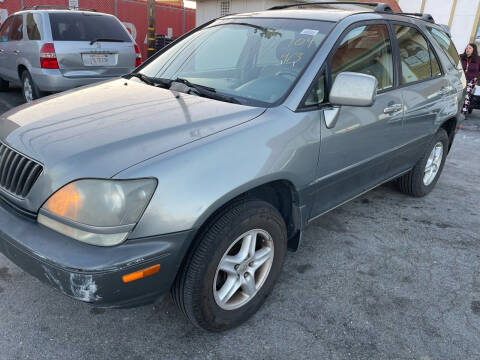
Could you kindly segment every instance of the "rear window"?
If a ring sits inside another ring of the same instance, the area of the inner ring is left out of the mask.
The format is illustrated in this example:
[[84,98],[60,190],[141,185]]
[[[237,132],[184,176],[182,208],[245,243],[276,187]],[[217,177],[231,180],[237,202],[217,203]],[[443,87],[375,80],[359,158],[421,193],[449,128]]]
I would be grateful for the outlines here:
[[462,69],[462,67],[458,53],[451,38],[444,32],[437,29],[432,28],[428,28],[429,31],[443,50],[453,65],[458,69]]
[[124,42],[130,42],[131,40],[124,28],[116,18],[109,16],[93,14],[79,13],[50,13],[49,15],[51,26],[53,41],[91,41],[100,39],[109,40],[116,40]]

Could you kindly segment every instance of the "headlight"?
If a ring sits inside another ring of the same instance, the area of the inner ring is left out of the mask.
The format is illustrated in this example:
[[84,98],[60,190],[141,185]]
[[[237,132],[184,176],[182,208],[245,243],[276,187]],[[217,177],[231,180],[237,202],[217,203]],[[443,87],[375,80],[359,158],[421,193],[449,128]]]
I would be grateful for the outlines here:
[[155,190],[157,183],[155,179],[121,180],[106,180],[86,179],[76,181],[65,186],[50,197],[40,210],[38,222],[56,231],[80,241],[99,246],[112,246],[123,242],[140,218],[148,204]]

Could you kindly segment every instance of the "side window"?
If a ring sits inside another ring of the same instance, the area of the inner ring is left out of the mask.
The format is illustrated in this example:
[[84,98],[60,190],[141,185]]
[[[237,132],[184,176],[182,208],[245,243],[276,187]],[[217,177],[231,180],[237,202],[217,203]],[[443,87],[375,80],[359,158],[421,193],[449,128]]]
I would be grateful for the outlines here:
[[12,29],[9,40],[15,41],[22,40],[23,38],[23,15],[16,15],[13,22]]
[[398,39],[402,72],[402,83],[405,84],[428,79],[432,77],[432,72],[430,60],[430,50],[427,42],[421,33],[416,29],[409,26],[398,25],[394,25],[394,30]]
[[451,38],[444,32],[437,29],[431,28],[429,26],[428,30],[434,38],[438,44],[443,50],[452,64],[458,69],[462,69],[462,67],[458,53]]
[[8,41],[9,35],[11,31],[14,17],[9,17],[4,23],[0,31],[0,40],[1,42],[5,42]]
[[310,92],[303,104],[302,107],[308,107],[317,105],[322,103],[325,99],[325,78],[324,73],[322,73],[315,82],[313,87]]
[[41,38],[38,24],[34,16],[34,14],[30,13],[28,13],[26,17],[26,25],[27,35],[29,40],[41,40]]
[[394,75],[392,49],[387,26],[382,24],[368,25],[358,27],[350,31],[344,38],[332,58],[331,63],[332,83],[337,75],[342,72],[356,72],[371,75],[377,77],[379,90],[386,89],[393,87],[393,81]]

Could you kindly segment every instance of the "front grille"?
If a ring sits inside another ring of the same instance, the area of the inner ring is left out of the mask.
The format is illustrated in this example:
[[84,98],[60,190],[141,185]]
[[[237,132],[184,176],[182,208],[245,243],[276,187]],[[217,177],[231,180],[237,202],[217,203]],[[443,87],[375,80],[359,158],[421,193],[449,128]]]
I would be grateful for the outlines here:
[[0,144],[0,188],[1,188],[13,194],[24,198],[29,192],[43,170],[41,165],[10,148],[1,143]]

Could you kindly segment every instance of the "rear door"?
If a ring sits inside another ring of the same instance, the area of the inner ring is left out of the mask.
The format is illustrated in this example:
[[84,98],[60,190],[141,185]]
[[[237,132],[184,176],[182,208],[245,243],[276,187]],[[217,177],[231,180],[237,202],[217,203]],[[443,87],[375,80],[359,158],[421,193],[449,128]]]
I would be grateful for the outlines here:
[[[399,23],[394,23],[393,28],[398,46],[401,75],[400,79],[403,99],[405,104],[405,112],[404,116],[405,126],[401,136],[402,141],[405,145],[403,157],[407,163],[411,166],[420,158],[439,124],[438,121],[445,117],[450,106],[448,99],[453,94],[455,99],[456,91],[447,79],[440,66],[437,56],[426,38],[419,29],[411,24]],[[454,100],[454,109],[456,104]]]
[[15,15],[13,20],[12,29],[9,36],[9,40],[6,46],[6,61],[5,68],[7,75],[9,79],[19,81],[18,70],[19,59],[21,55],[21,51],[20,46],[23,39],[23,14],[19,15]]
[[134,43],[123,25],[113,16],[88,12],[53,12],[49,14],[51,33],[61,73],[66,77],[91,77],[95,78],[120,76],[130,72],[135,68],[135,54]]
[[[312,210],[312,218],[344,202],[388,179],[399,172],[399,165],[394,153],[401,143],[398,137],[403,125],[403,106],[401,90],[396,87],[395,70],[389,26],[383,22],[367,23],[355,25],[346,31],[328,60],[331,76],[326,71],[327,79],[326,84],[332,83],[337,75],[342,72],[357,72],[375,76],[378,81],[378,93],[374,104],[369,107],[346,106],[340,107],[335,127],[327,128],[322,120],[321,145],[316,184],[317,199]],[[306,105],[314,105],[317,99],[320,103],[324,99],[323,82],[323,74],[321,74],[306,101]],[[332,111],[326,103],[320,113],[322,119],[330,116]]]

